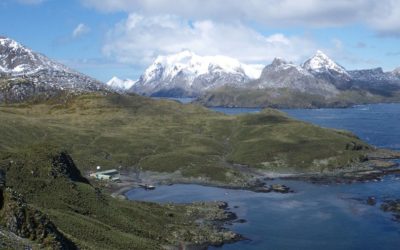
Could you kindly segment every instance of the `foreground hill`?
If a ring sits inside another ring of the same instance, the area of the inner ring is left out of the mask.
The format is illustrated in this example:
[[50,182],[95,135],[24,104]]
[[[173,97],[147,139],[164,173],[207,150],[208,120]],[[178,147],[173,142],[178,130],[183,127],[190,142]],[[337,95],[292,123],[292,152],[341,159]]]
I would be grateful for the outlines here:
[[[173,172],[171,181],[197,182],[245,188],[262,172],[287,173],[310,173],[354,169],[362,162],[368,161],[368,154],[376,151],[348,132],[322,128],[291,119],[279,111],[267,109],[256,115],[227,116],[195,105],[183,105],[173,101],[155,100],[135,95],[99,94],[72,95],[67,94],[46,101],[4,105],[0,107],[0,233],[9,231],[50,249],[160,249],[169,246],[181,246],[187,243],[206,244],[217,244],[238,239],[239,235],[217,228],[213,221],[230,219],[232,215],[222,210],[226,204],[163,205],[118,200],[110,197],[101,183],[87,180],[83,175],[100,164],[104,169],[120,167],[129,171],[139,170],[161,173],[166,176]],[[18,241],[19,246],[27,243]]]
[[[200,177],[226,182],[241,178],[235,169],[230,167],[233,164],[240,164],[255,168],[300,172],[341,167],[354,161],[358,161],[369,147],[352,135],[344,132],[322,128],[291,119],[279,111],[267,109],[257,115],[226,116],[195,105],[182,105],[173,101],[157,101],[135,95],[129,96],[113,94],[106,96],[95,94],[77,96],[45,103],[0,106],[1,125],[0,152],[16,152],[19,148],[40,143],[50,143],[64,148],[70,152],[79,167],[83,170],[91,170],[98,165],[109,167],[122,166],[139,166],[143,169],[161,172],[170,172],[179,171],[183,176]],[[360,150],[350,150],[353,144],[360,145]],[[319,160],[327,160],[324,166],[317,164]]]

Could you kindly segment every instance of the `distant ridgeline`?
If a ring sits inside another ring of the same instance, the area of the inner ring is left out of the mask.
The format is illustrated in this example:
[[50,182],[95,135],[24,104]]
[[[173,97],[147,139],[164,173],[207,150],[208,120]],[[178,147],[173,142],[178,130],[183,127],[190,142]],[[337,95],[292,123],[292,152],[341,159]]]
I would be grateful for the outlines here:
[[320,51],[301,65],[297,65],[278,58],[268,66],[244,64],[235,59],[224,56],[201,56],[189,51],[184,51],[170,56],[160,56],[149,66],[138,80],[124,80],[114,77],[106,84],[84,75],[27,48],[12,39],[0,37],[0,103],[8,103],[47,99],[56,96],[96,92],[100,92],[105,94],[113,92],[126,93],[135,93],[146,96],[167,97],[197,97],[197,102],[209,106],[244,107],[314,108],[323,107],[346,107],[357,104],[400,101],[400,68],[390,72],[385,72],[380,68],[365,70],[358,70],[348,71]]
[[249,107],[303,107],[307,108],[324,107],[346,107],[356,104],[386,102],[396,102],[400,100],[400,68],[390,72],[384,72],[381,68],[349,71],[332,60],[320,51],[301,65],[297,65],[282,59],[276,58],[271,64],[264,67],[259,65],[246,65],[232,58],[222,56],[208,57],[210,56],[201,57],[189,51],[184,51],[177,54],[159,57],[147,68],[142,76],[137,81],[129,80],[122,80],[115,77],[107,83],[112,87],[118,86],[117,90],[137,93],[141,95],[163,97],[198,97],[197,102],[208,106]]

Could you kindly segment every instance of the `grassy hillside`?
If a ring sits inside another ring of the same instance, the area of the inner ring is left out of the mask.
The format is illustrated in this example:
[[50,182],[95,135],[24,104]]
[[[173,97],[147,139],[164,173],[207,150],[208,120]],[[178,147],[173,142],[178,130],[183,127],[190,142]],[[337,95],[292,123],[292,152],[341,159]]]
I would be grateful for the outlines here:
[[20,148],[41,143],[49,143],[67,150],[72,156],[81,170],[93,170],[98,164],[107,168],[114,168],[118,166],[133,167],[162,172],[180,171],[184,176],[202,176],[215,180],[228,182],[241,174],[229,167],[232,163],[247,165],[251,167],[268,169],[273,166],[281,166],[281,170],[290,169],[297,171],[313,171],[321,165],[317,162],[327,161],[326,167],[333,168],[340,167],[352,160],[356,160],[365,153],[364,150],[351,150],[351,145],[356,144],[366,146],[362,142],[350,134],[322,128],[288,118],[283,113],[268,109],[258,114],[237,116],[226,116],[195,105],[182,105],[172,101],[156,101],[137,96],[103,95],[84,95],[53,102],[0,106],[1,129],[0,140],[0,153],[5,154],[9,152],[18,153]]
[[[192,105],[182,105],[174,101],[154,100],[138,96],[105,95],[94,94],[75,96],[63,96],[45,101],[0,106],[0,168],[7,172],[7,185],[25,198],[28,208],[24,204],[21,209],[28,219],[22,220],[33,223],[25,226],[26,236],[38,241],[36,231],[28,228],[36,227],[44,229],[34,221],[44,221],[37,214],[47,214],[50,228],[53,222],[60,233],[83,249],[157,249],[166,245],[177,245],[181,242],[219,242],[236,237],[229,232],[218,232],[211,224],[197,225],[195,220],[215,214],[222,216],[219,205],[195,206],[160,205],[148,203],[123,201],[114,199],[78,176],[70,176],[67,171],[60,169],[59,159],[63,159],[64,151],[69,153],[80,171],[94,170],[98,164],[106,168],[124,167],[163,172],[178,172],[185,177],[203,178],[210,181],[232,185],[245,183],[247,176],[242,169],[251,168],[282,172],[304,172],[329,170],[346,167],[363,159],[365,154],[370,151],[369,147],[350,133],[322,128],[291,119],[279,111],[267,109],[258,114],[235,116],[229,116],[210,111],[200,106]],[[9,205],[0,206],[0,226],[7,224],[3,221],[13,215]],[[44,243],[50,244],[47,236]]]
[[262,107],[285,108],[314,108],[335,107],[337,108],[348,107],[358,104],[390,102],[400,102],[400,92],[394,92],[389,95],[383,95],[373,94],[367,91],[361,90],[348,90],[340,92],[337,96],[327,98],[323,96],[315,94],[287,89],[249,89],[227,88],[223,88],[209,92],[197,99],[197,102],[210,107]]
[[[7,170],[7,186],[13,190],[4,191],[4,206],[0,206],[0,226],[6,227],[24,237],[34,241],[49,249],[75,249],[71,242],[82,249],[160,249],[164,246],[176,246],[183,242],[202,243],[211,242],[218,244],[236,237],[233,233],[217,231],[215,227],[210,224],[210,214],[220,219],[227,217],[217,204],[201,205],[160,205],[152,203],[126,201],[115,199],[83,181],[72,181],[78,176],[69,176],[67,171],[60,171],[60,165],[71,164],[60,160],[60,153],[57,148],[41,145],[36,147],[22,148],[18,155],[10,154],[11,161],[1,161],[0,165]],[[205,219],[204,223],[200,225],[195,221],[199,219]],[[68,169],[74,168],[73,164]]]

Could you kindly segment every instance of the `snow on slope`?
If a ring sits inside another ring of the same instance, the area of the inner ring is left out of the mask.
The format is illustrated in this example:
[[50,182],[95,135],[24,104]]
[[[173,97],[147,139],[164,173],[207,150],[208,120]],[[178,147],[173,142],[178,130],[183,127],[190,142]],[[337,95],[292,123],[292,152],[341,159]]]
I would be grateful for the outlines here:
[[36,96],[48,98],[65,92],[72,93],[81,93],[103,91],[108,92],[112,92],[110,88],[103,83],[90,77],[75,71],[40,54],[36,53],[17,42],[8,38],[0,37],[0,76],[5,83],[0,90],[0,103],[5,101],[10,102],[19,102],[24,101]]
[[137,81],[129,79],[127,79],[123,80],[115,76],[113,78],[109,80],[106,84],[110,87],[115,90],[127,90],[133,86]]
[[221,72],[235,74],[241,74],[253,79],[259,78],[263,66],[257,65],[248,65],[240,63],[238,60],[225,56],[200,56],[190,51],[186,50],[179,53],[167,56],[159,56],[150,67],[147,68],[143,76],[143,82],[149,82],[153,80],[172,79],[181,73],[186,74],[191,80],[201,75],[208,74],[212,72]]
[[328,71],[332,71],[340,74],[347,75],[348,75],[347,71],[341,66],[336,63],[332,60],[325,54],[322,51],[318,50],[314,56],[308,60],[303,64],[303,68],[309,71],[313,72],[322,73]]
[[400,67],[397,68],[392,71],[392,74],[398,77],[400,77]]
[[17,42],[13,40],[8,38],[0,37],[0,72],[16,76],[31,74],[35,73],[42,70],[62,71],[72,73],[77,73],[62,64],[53,61],[46,57],[40,54],[36,53]]

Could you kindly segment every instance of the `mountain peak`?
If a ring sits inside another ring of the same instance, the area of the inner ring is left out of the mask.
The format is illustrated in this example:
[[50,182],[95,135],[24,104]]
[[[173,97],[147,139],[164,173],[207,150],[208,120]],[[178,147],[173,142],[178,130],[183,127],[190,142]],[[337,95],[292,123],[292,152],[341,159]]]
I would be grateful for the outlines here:
[[320,73],[328,71],[334,71],[334,72],[347,75],[348,74],[346,70],[331,59],[323,52],[321,50],[317,50],[316,54],[305,62],[302,67],[309,71],[314,72]]
[[278,57],[274,58],[274,59],[271,64],[274,66],[280,66],[286,64],[287,64],[289,63],[285,60],[279,57]]
[[[0,103],[5,101],[12,102],[18,102],[26,100],[37,95],[49,97],[58,93],[68,91],[72,93],[103,91],[109,91],[110,89],[100,82],[92,78],[77,72],[60,63],[56,62],[41,54],[35,52],[14,40],[9,38],[2,37],[0,40],[0,74],[7,76],[11,87],[0,89]],[[19,80],[22,80],[21,84],[13,84],[16,82],[20,83]]]
[[239,62],[238,60],[227,56],[218,55],[212,56],[201,56],[189,50],[184,50],[174,54],[158,56],[154,62],[147,68],[137,83],[131,89],[132,91],[149,95],[162,91],[179,89],[191,95],[196,94],[201,90],[211,88],[216,88],[225,85],[240,86],[251,79],[255,79],[259,77],[263,67],[259,65],[250,65]]
[[329,60],[329,58],[323,51],[319,50],[317,50],[314,56],[317,57],[328,58]]
[[0,46],[4,46],[14,50],[19,49],[23,49],[29,51],[31,50],[27,48],[22,45],[16,41],[12,39],[5,37],[0,37]]
[[26,47],[14,40],[9,38],[4,37],[0,39],[0,72],[16,76],[35,73],[41,70],[55,70],[69,72],[73,72],[72,70],[61,64],[57,63],[46,57],[38,53],[33,52],[32,50]]
[[195,53],[189,50],[183,50],[177,53],[166,55],[162,55],[158,56],[154,62],[155,63],[167,64],[167,63],[171,64],[172,63],[181,62],[185,60],[189,60],[192,58],[197,56]]
[[151,66],[147,68],[142,78],[147,82],[155,80],[165,80],[172,79],[180,75],[184,75],[192,79],[202,75],[218,72],[236,74],[240,74],[246,77],[255,78],[259,77],[261,71],[258,66],[257,71],[250,65],[242,64],[236,59],[230,57],[218,55],[214,56],[200,56],[189,50],[183,50],[183,51],[170,55],[158,56]]

